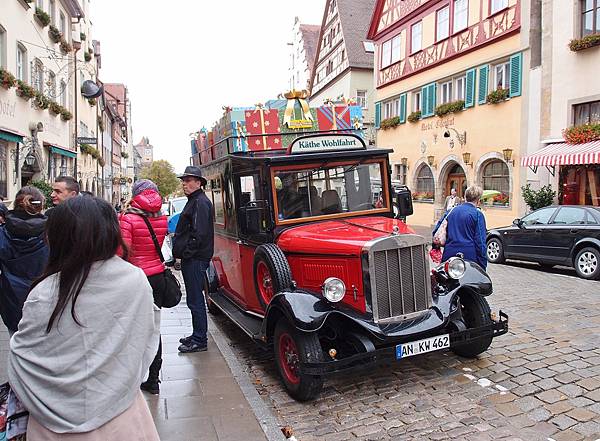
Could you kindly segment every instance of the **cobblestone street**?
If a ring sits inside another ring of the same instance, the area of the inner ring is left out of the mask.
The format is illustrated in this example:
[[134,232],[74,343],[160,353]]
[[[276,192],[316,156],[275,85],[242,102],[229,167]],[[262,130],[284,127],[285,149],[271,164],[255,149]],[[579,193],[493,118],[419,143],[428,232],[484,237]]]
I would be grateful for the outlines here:
[[600,282],[578,280],[572,270],[541,271],[537,265],[515,264],[491,265],[489,271],[495,283],[495,293],[489,299],[493,311],[503,310],[510,316],[510,333],[494,340],[490,349],[475,360],[460,358],[450,352],[430,354],[362,373],[345,374],[328,379],[320,399],[309,403],[298,403],[289,398],[279,382],[271,355],[260,350],[243,334],[223,318],[215,319],[268,406],[272,408],[282,426],[290,426],[299,441],[360,439],[429,440],[461,439],[472,440],[510,439],[515,440],[600,440]]

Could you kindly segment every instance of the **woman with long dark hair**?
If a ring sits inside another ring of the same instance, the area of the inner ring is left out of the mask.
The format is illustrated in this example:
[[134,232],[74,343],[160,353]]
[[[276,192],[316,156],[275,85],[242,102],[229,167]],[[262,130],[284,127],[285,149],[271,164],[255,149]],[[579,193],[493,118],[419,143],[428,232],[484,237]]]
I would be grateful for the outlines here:
[[[161,213],[162,203],[162,198],[155,183],[151,180],[143,179],[136,181],[132,188],[132,199],[119,217],[119,221],[123,238],[129,249],[129,261],[144,271],[153,290],[154,301],[158,308],[162,306],[160,300],[162,292],[165,288],[165,280],[163,274],[165,268],[154,241],[155,239],[160,249],[167,233],[167,218]],[[159,336],[158,350],[154,359],[150,366],[147,380],[140,385],[141,389],[155,395],[159,393],[159,376],[162,363],[162,347]]]
[[45,199],[43,195],[37,188],[30,186],[25,186],[18,191],[14,203],[14,209],[6,213],[5,224],[0,227],[0,314],[11,335],[16,332],[21,316],[23,306],[31,285],[42,273],[48,259],[48,249],[44,239],[44,230],[46,222],[46,216],[42,213]]
[[139,385],[157,350],[160,315],[152,300],[152,290],[143,271],[115,255],[123,243],[116,214],[108,202],[92,197],[75,197],[55,207],[45,227],[50,251],[47,268],[34,284],[23,307],[23,317],[10,343],[8,374],[11,386],[30,414],[27,438],[31,440],[49,440],[68,439],[62,434],[78,434],[72,439],[81,440],[131,439],[155,441],[159,439],[149,410],[139,389]]

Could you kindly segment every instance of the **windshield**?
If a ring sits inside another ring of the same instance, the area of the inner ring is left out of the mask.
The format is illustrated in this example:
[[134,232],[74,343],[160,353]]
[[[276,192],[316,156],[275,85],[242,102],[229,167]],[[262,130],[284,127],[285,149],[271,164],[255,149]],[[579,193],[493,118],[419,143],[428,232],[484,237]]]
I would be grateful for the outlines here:
[[279,221],[335,214],[361,212],[373,210],[385,211],[388,207],[388,202],[381,184],[384,162],[356,163],[342,165],[332,164],[292,170],[288,169],[274,171],[274,180],[277,197],[277,212]]
[[172,200],[173,212],[173,213],[177,213],[182,211],[184,207],[187,202],[187,198],[180,198]]

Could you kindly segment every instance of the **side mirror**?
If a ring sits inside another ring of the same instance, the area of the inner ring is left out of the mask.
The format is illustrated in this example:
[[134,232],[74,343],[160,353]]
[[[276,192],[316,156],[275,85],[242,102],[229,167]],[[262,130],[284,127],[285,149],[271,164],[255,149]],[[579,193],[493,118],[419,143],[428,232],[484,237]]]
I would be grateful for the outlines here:
[[396,195],[397,206],[398,208],[398,213],[396,217],[400,218],[404,218],[408,216],[413,214],[412,195],[410,191],[407,186],[402,186],[397,190]]
[[518,227],[521,228],[523,224],[523,221],[519,218],[515,218],[512,223],[513,225]]

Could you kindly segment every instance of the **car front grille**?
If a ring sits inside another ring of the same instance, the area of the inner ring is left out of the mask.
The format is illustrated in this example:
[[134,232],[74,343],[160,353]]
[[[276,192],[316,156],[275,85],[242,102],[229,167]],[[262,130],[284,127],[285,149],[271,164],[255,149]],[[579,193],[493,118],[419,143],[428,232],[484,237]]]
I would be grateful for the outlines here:
[[375,321],[388,320],[400,320],[412,317],[430,308],[432,301],[428,259],[425,240],[421,236],[407,235],[410,237],[393,236],[375,241],[369,252],[369,259],[371,283],[371,292],[373,307],[373,313]]

